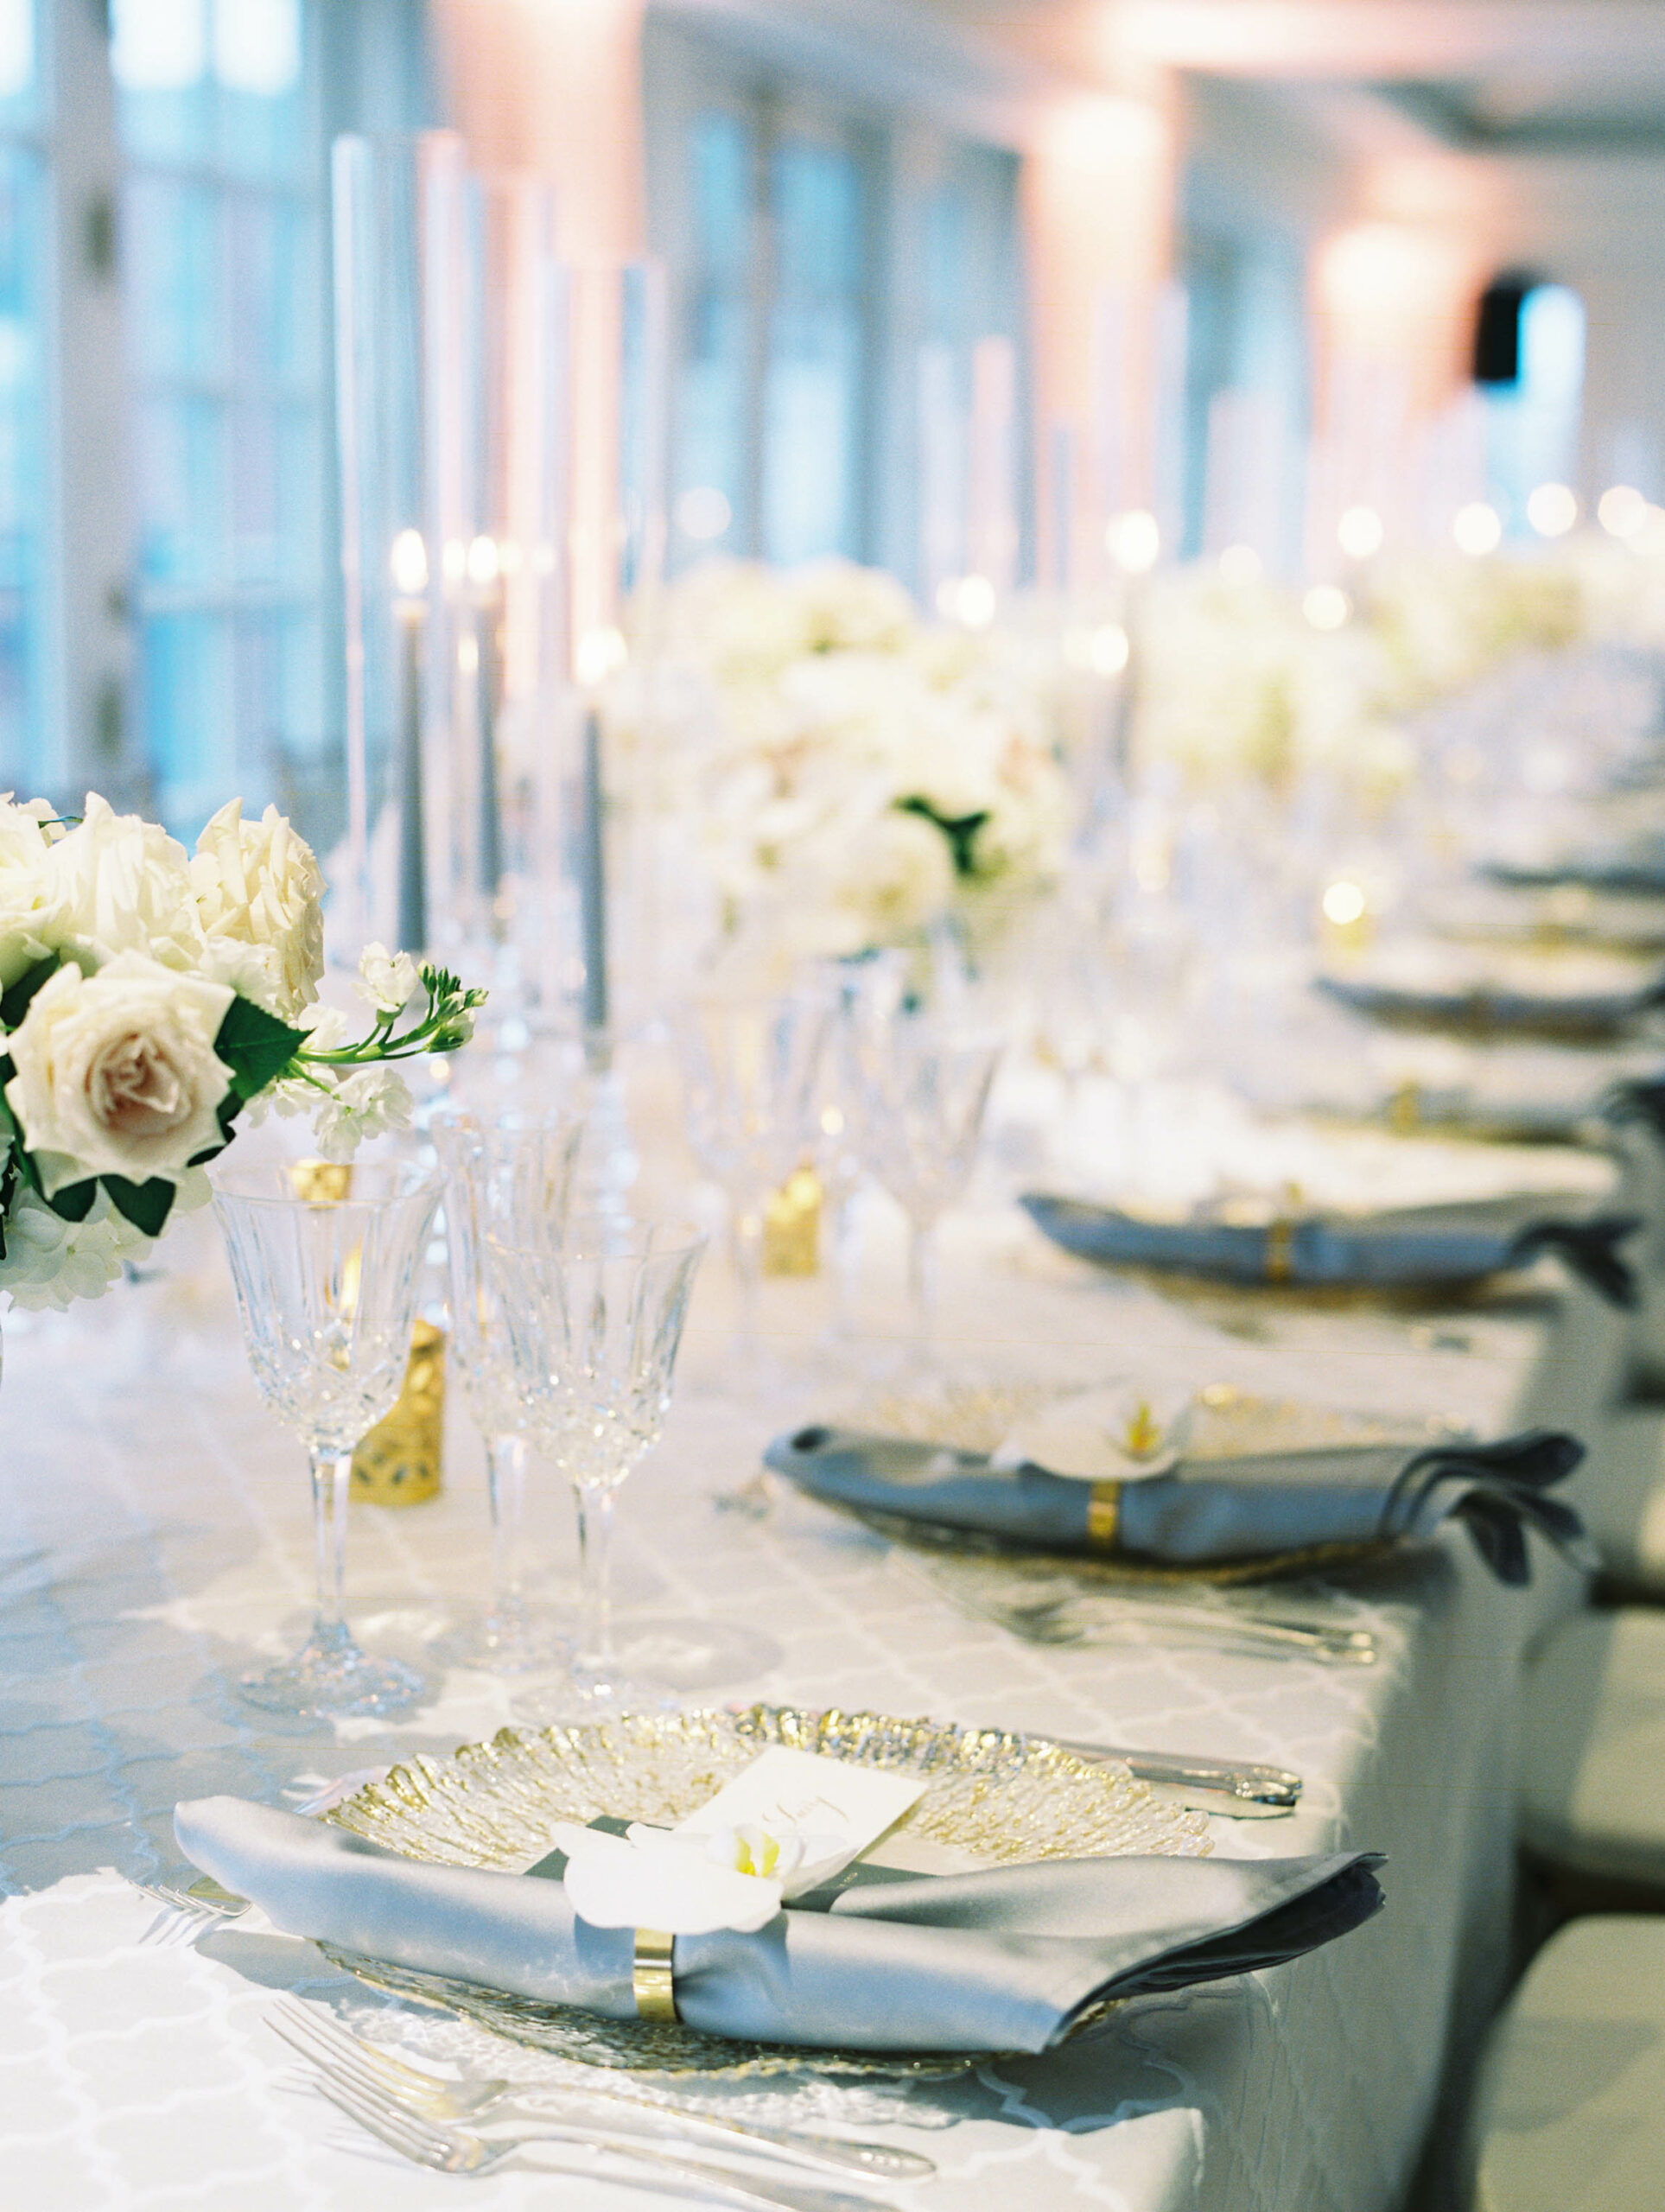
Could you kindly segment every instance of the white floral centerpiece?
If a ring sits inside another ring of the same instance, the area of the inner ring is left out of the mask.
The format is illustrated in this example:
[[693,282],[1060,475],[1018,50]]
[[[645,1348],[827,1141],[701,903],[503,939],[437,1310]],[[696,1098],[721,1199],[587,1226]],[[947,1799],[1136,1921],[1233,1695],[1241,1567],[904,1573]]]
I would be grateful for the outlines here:
[[664,800],[693,823],[730,947],[765,947],[778,964],[906,942],[954,914],[976,936],[996,926],[1011,906],[1058,881],[1073,827],[1073,795],[1061,755],[1054,704],[999,631],[964,632],[927,626],[902,585],[884,572],[828,560],[785,572],[754,563],[714,560],[687,573],[665,594],[664,652],[689,678],[672,781]]
[[346,1017],[318,1003],[323,969],[322,879],[312,851],[274,808],[252,823],[233,799],[207,826],[192,856],[159,825],[117,812],[94,794],[75,821],[0,797],[0,1290],[22,1306],[60,1306],[100,1294],[164,1228],[173,1211],[207,1201],[206,1163],[232,1141],[239,1118],[311,1110],[321,1150],[334,1157],[410,1116],[410,1095],[391,1062],[466,1042],[482,993],[464,989],[454,976],[373,946],[363,957],[360,990],[372,1009],[365,1033],[352,1038]]

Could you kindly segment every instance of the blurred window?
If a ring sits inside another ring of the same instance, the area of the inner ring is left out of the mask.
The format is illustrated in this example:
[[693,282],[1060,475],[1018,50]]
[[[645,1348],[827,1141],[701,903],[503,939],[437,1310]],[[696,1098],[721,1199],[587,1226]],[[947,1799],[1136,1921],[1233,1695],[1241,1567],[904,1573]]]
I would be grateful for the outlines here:
[[50,251],[48,180],[51,119],[39,67],[40,30],[35,0],[0,0],[0,790],[26,783],[36,752],[35,733],[47,731],[53,719],[49,685],[51,512],[46,370],[46,294]]
[[257,802],[283,780],[284,766],[314,760],[327,743],[325,529],[327,443],[321,137],[310,48],[311,10],[299,0],[114,0],[111,54],[124,168],[124,276],[132,392],[137,554],[135,605],[143,743],[163,816],[183,825],[198,822],[232,789]]
[[[921,393],[950,415],[956,452],[969,438],[972,348],[985,337],[1020,337],[1015,156],[945,137],[877,102],[848,100],[677,23],[651,18],[645,53],[651,238],[670,270],[673,306],[672,562],[680,566],[714,551],[790,563],[829,554],[883,563],[919,581]],[[963,454],[935,476],[957,475],[944,495],[964,505]]]
[[73,804],[92,783],[123,804],[151,805],[183,833],[235,791],[256,807],[274,798],[326,840],[337,834],[341,663],[327,320],[327,188],[329,140],[342,129],[410,130],[427,119],[422,0],[0,0],[0,783]]

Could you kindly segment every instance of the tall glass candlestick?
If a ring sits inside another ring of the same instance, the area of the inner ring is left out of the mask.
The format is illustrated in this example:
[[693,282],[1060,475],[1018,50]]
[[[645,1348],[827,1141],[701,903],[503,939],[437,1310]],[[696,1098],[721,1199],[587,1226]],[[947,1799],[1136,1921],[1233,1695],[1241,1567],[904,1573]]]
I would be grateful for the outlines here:
[[609,1017],[607,918],[607,880],[605,841],[605,799],[601,721],[594,706],[585,715],[578,861],[583,982],[582,1016],[585,1030],[592,1034],[606,1030]]
[[427,906],[423,758],[423,679],[428,568],[422,533],[408,528],[395,538],[391,560],[396,612],[401,631],[399,728],[400,734],[399,874],[396,935],[397,948],[416,953],[425,950],[429,940]]

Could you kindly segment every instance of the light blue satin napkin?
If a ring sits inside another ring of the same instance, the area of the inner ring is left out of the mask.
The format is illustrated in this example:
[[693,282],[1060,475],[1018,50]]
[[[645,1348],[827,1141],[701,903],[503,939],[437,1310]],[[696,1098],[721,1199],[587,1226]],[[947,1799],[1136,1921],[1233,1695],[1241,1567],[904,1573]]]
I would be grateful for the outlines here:
[[1528,1527],[1586,1566],[1582,1523],[1572,1508],[1547,1494],[1584,1459],[1584,1446],[1561,1432],[1535,1431],[1489,1444],[1457,1440],[1419,1449],[1401,1446],[1345,1446],[1249,1458],[1182,1462],[1172,1471],[1109,1485],[1054,1474],[1037,1465],[997,1471],[985,1456],[917,1441],[817,1425],[773,1440],[766,1464],[815,1497],[854,1511],[995,1538],[1022,1548],[1065,1554],[1115,1556],[1180,1567],[1248,1561],[1335,1546],[1351,1548],[1427,1537],[1446,1516],[1458,1517],[1499,1580],[1522,1586],[1529,1580]]
[[[1041,2052],[1099,1999],[1180,1986],[1282,1963],[1351,1930],[1381,1908],[1377,1854],[1346,1852],[1283,1860],[1126,1857],[1049,1861],[956,1877],[915,1878],[842,1891],[827,1911],[786,1909],[759,1931],[677,1938],[673,1961],[677,2004],[684,2024],[717,2036],[843,2050]],[[260,1906],[281,1929],[413,1969],[621,2019],[634,2017],[632,1930],[597,1929],[575,1917],[561,1883],[516,1874],[411,1861],[340,1828],[230,1796],[180,1803],[174,1820],[180,1848],[203,1872]]]
[[1109,1206],[1035,1192],[1020,1202],[1047,1238],[1076,1255],[1105,1266],[1138,1266],[1247,1284],[1375,1287],[1428,1287],[1469,1283],[1528,1264],[1542,1252],[1554,1251],[1611,1303],[1628,1307],[1636,1302],[1636,1281],[1618,1248],[1641,1224],[1637,1216],[1610,1212],[1561,1215],[1541,1195],[1529,1194],[1354,1215],[1312,1214],[1251,1224],[1210,1220],[1150,1221]]

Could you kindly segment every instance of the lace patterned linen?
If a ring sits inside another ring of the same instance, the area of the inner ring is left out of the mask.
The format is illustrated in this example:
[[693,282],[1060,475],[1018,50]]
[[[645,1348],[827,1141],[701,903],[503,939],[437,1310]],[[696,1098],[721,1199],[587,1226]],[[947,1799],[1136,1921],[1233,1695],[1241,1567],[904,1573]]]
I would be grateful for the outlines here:
[[[759,1522],[713,1510],[710,1494],[747,1479],[765,1438],[805,1408],[803,1388],[727,1398],[711,1383],[716,1332],[694,1335],[686,1382],[664,1446],[631,1484],[620,1517],[625,1597],[729,1613],[779,1643],[779,1664],[723,1694],[856,1707],[1277,1762],[1306,1777],[1304,1812],[1288,1822],[1213,1825],[1217,1852],[1276,1854],[1363,1845],[1387,1850],[1389,1908],[1375,1923],[1288,1969],[1127,2005],[1096,2035],[1050,2056],[908,2088],[793,2079],[705,2088],[752,2112],[896,2133],[938,2160],[937,2182],[887,2192],[904,2212],[985,2212],[1040,2202],[1107,2212],[1387,2212],[1400,2195],[1438,2092],[1447,2021],[1484,2009],[1504,1956],[1514,1653],[1571,1589],[1543,1556],[1532,1592],[1503,1592],[1453,1544],[1321,1599],[1325,1613],[1374,1630],[1384,1655],[1375,1669],[1331,1669],[1177,1648],[1038,1649],[958,1617],[858,1528],[794,1499]],[[292,1988],[410,2050],[526,2079],[559,2077],[562,2065],[442,2015],[390,2003],[250,1916],[187,1949],[137,1947],[155,1909],[121,1878],[170,1870],[174,1802],[221,1790],[290,1802],[327,1777],[486,1735],[511,1716],[497,1685],[459,1674],[409,1722],[283,1731],[236,1700],[231,1680],[304,1608],[310,1576],[304,1483],[288,1441],[261,1417],[221,1309],[177,1281],[142,1285],[90,1314],[16,1332],[8,1344],[0,1516],[0,2194],[16,2212],[138,2212],[235,2202],[238,2212],[354,2212],[448,2204],[460,2184],[341,2148],[345,2125],[315,2100],[281,2094],[290,2054],[259,2024],[276,1989]],[[1450,1322],[1282,1308],[1253,1342],[1122,1284],[1051,1263],[1004,1224],[967,1229],[949,1249],[950,1325],[986,1360],[1070,1382],[1115,1363],[1378,1412],[1495,1423],[1593,1401],[1618,1354],[1618,1323],[1574,1295],[1558,1329],[1566,1357],[1546,1359],[1547,1312],[1473,1310]],[[372,1639],[418,1649],[451,1597],[485,1586],[486,1517],[467,1431],[458,1429],[444,1497],[410,1512],[356,1515],[349,1575],[355,1621]],[[664,2196],[540,2174],[528,2164],[469,2185],[482,2208],[664,2204]],[[552,1482],[535,1503],[569,1559],[567,1504]],[[788,1331],[814,1318],[784,1293],[775,1313]]]

